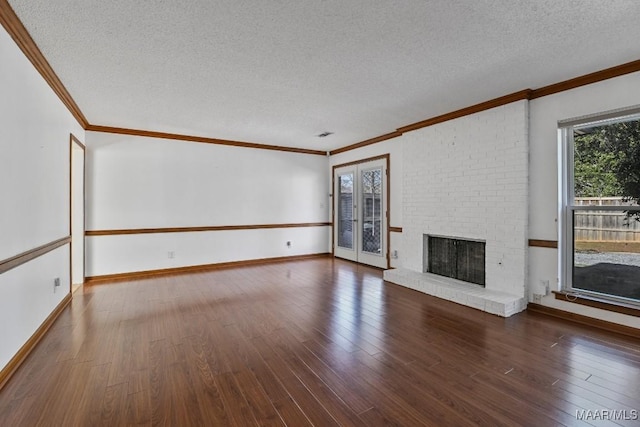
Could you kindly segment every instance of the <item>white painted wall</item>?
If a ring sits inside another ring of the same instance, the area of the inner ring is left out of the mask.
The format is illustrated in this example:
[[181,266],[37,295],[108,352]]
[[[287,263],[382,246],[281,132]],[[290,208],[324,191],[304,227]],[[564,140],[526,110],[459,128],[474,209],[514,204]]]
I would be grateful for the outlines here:
[[[640,73],[634,73],[530,101],[530,228],[529,235],[531,239],[558,240],[558,140],[557,135],[558,121],[636,105],[640,104]],[[531,291],[539,290],[542,282],[548,279],[552,288],[560,289],[561,285],[558,280],[558,251],[554,249],[538,248],[531,248],[529,255],[529,281]],[[560,301],[556,301],[552,295],[542,299],[542,304],[568,311],[640,328],[640,319]]]
[[0,180],[3,184],[0,189],[0,199],[4,205],[0,212],[0,259],[4,259],[60,238],[69,235],[69,136],[71,132],[82,140],[84,136],[84,131],[4,30],[0,29],[0,113]]
[[[83,141],[84,131],[4,30],[0,28],[0,142],[0,201],[0,261],[69,235],[69,144],[70,132]],[[69,291],[69,247],[64,247],[0,275],[0,370],[49,315]],[[53,279],[61,277],[61,287],[53,293]]]
[[[4,367],[40,326],[49,315],[69,292],[69,245],[66,245],[0,275],[0,288],[2,295],[0,302],[0,369]],[[61,286],[54,289],[54,278],[60,278]]]
[[[389,205],[391,210],[389,225],[393,227],[402,227],[402,187],[403,165],[403,147],[402,138],[398,137],[375,144],[331,156],[329,160],[330,165],[328,177],[330,187],[332,178],[331,169],[333,166],[378,156],[386,154],[390,155],[389,165],[390,175],[390,200]],[[402,241],[402,234],[393,232],[390,235],[389,249],[392,252],[397,250],[398,258],[391,258],[391,267],[399,267],[403,256]]]
[[[326,227],[287,228],[252,230],[220,231],[173,233],[165,233],[138,235],[95,236],[87,238],[87,270],[93,276],[201,265],[239,261],[322,253],[328,252]],[[170,251],[175,254],[175,258],[167,258]],[[292,242],[291,249],[286,246],[287,240]]]
[[[328,161],[324,156],[293,153],[92,132],[87,132],[87,230],[156,228],[328,222],[329,218],[329,190],[326,177]],[[327,252],[329,247],[327,226],[322,227],[214,232],[199,232],[118,236],[95,236],[87,239],[87,276],[129,272],[253,259]],[[293,242],[290,250],[286,246],[286,240]],[[174,252],[175,258],[169,258],[168,252]]]

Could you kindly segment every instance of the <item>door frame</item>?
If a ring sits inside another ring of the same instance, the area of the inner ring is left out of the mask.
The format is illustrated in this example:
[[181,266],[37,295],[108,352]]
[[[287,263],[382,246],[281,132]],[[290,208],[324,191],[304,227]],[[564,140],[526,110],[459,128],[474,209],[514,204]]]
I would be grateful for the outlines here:
[[390,266],[390,221],[391,206],[390,199],[390,182],[391,170],[390,153],[385,154],[362,159],[355,161],[334,165],[332,167],[331,176],[332,174],[331,192],[332,196],[331,223],[331,253],[334,258],[335,256],[335,232],[334,227],[336,227],[335,220],[335,172],[337,168],[341,168],[347,166],[352,166],[378,160],[386,160],[386,178],[385,182],[386,188],[386,197],[387,201],[385,221],[386,235],[386,241],[387,243],[385,249],[386,253],[385,257],[388,270]]
[[74,287],[73,278],[74,257],[73,246],[73,222],[74,218],[73,201],[73,195],[77,177],[74,174],[74,149],[78,148],[82,150],[82,162],[83,168],[82,181],[82,224],[81,237],[83,241],[82,263],[83,267],[82,282],[78,286],[83,286],[86,275],[86,243],[84,239],[86,219],[86,146],[71,132],[69,146],[69,236],[71,237],[69,249],[69,274],[70,292],[73,292]]
[[[333,169],[333,192],[334,196],[333,203],[333,207],[334,217],[332,221],[336,226],[332,228],[332,237],[335,244],[332,251],[334,256],[354,262],[359,262],[359,227],[360,223],[357,222],[360,213],[354,209],[354,205],[361,206],[358,202],[358,188],[359,170],[357,165],[348,165],[341,167],[337,167]],[[351,248],[341,246],[339,236],[341,224],[338,220],[341,212],[336,209],[343,209],[341,202],[342,193],[340,179],[346,175],[352,176],[352,195],[349,210],[351,213]]]

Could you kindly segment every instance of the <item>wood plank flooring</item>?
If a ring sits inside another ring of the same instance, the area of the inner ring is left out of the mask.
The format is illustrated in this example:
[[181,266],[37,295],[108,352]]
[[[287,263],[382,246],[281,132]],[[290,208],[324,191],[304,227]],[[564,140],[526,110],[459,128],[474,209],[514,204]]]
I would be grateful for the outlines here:
[[[371,426],[388,425],[411,426],[556,426],[561,425],[638,426],[637,412],[640,408],[640,342],[536,314],[524,313],[505,319],[383,282],[379,270],[329,258],[323,258],[92,286],[77,291],[72,302],[0,394],[0,426],[118,426],[122,425],[221,426]],[[578,410],[588,419],[578,421]]]

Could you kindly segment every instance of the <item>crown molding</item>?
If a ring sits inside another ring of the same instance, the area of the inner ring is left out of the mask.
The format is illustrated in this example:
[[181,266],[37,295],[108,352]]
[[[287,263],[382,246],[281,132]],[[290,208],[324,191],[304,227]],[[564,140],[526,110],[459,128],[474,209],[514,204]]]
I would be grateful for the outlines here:
[[306,154],[326,156],[326,151],[324,151],[262,144],[205,137],[143,130],[104,126],[90,124],[85,128],[88,131],[146,137],[202,143],[248,148],[271,150]]
[[[10,5],[7,0],[0,0],[0,23],[8,33],[78,122],[85,130],[90,131],[178,140],[183,141],[272,150],[317,155],[328,155],[325,151],[254,143],[196,136],[96,125],[90,124],[46,59]],[[526,89],[477,104],[401,127],[392,132],[332,150],[329,154],[334,155],[398,137],[407,132],[434,125],[520,100],[531,100],[628,74],[640,71],[640,59],[535,89]]]
[[359,148],[399,136],[408,132],[465,116],[520,100],[532,100],[577,88],[583,86],[640,71],[640,59],[598,71],[535,89],[526,89],[458,110],[428,119],[396,129],[396,131],[330,151],[330,156]]
[[418,122],[396,129],[396,131],[331,151],[329,155],[333,155],[356,149],[400,136],[407,132],[430,126],[466,116],[521,100],[526,100],[530,99],[532,89],[525,89],[520,91],[493,99],[448,113],[434,117]]
[[640,71],[640,60],[634,61],[591,73],[533,90],[530,99],[535,99],[580,87],[628,74]]
[[330,151],[330,155],[333,155],[370,145],[387,140],[395,138],[402,135],[402,132],[395,131],[390,133],[373,138],[353,144]]
[[86,118],[72,97],[54,71],[14,11],[6,0],[0,0],[0,22],[5,29],[21,50],[48,84],[82,127],[86,129],[88,122]]
[[522,100],[528,100],[531,93],[531,89],[525,89],[520,91],[493,99],[477,104],[451,112],[408,125],[397,129],[398,132],[404,133],[452,120],[462,117],[470,115],[490,109]]
[[326,151],[252,143],[186,135],[94,125],[89,122],[77,104],[44,56],[7,0],[0,0],[0,22],[9,35],[77,121],[84,130],[91,131],[121,134],[187,141],[231,146],[272,150],[326,156]]

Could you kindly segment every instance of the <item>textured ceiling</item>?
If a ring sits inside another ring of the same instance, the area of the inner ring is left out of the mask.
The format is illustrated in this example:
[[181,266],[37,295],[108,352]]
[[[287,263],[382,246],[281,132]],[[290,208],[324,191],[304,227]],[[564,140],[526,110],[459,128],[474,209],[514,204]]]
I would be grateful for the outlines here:
[[[536,88],[640,58],[640,3],[636,0],[405,0],[392,2],[380,0],[225,0],[209,1],[145,0],[8,0],[21,20],[91,124],[159,131],[304,148],[330,150],[390,132],[402,126],[526,88]],[[326,130],[335,134],[323,139],[314,136]]]

